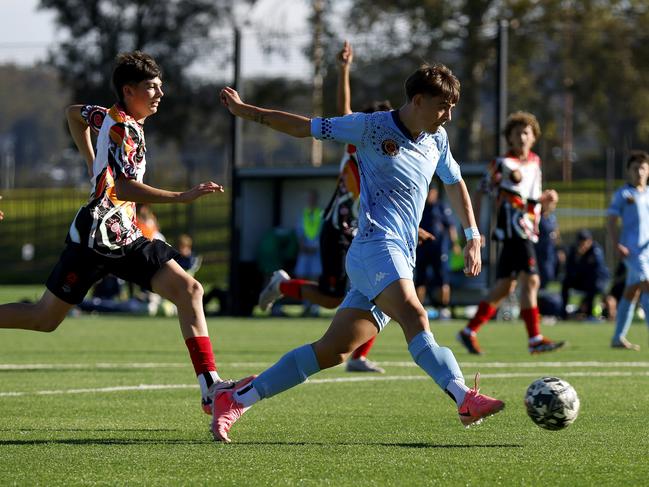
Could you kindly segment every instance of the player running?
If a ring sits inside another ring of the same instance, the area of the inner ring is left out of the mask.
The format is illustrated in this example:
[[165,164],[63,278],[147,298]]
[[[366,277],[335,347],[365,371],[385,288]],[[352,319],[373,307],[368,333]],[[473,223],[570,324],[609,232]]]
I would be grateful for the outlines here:
[[480,271],[480,236],[476,226],[469,195],[458,165],[452,156],[443,124],[451,120],[451,112],[459,98],[460,83],[447,67],[439,64],[422,66],[407,79],[405,85],[407,101],[399,110],[369,114],[357,113],[337,118],[309,118],[284,112],[265,109],[243,103],[235,90],[226,86],[221,92],[222,102],[233,115],[262,124],[297,137],[313,137],[353,144],[357,147],[361,186],[359,228],[347,254],[346,269],[351,282],[351,288],[322,338],[288,352],[274,365],[259,375],[246,378],[238,386],[216,392],[212,425],[214,440],[229,442],[228,432],[236,420],[257,401],[274,396],[301,383],[319,371],[342,363],[351,352],[381,331],[392,317],[401,325],[413,360],[456,402],[461,423],[467,427],[503,409],[502,401],[478,393],[478,374],[473,390],[466,386],[459,365],[450,349],[438,345],[430,330],[426,312],[416,295],[413,279],[418,227],[431,178],[435,173],[443,180],[453,208],[458,212],[468,240],[465,250],[465,274],[475,277]]
[[[66,110],[69,129],[78,149],[87,162],[93,188],[88,203],[79,209],[69,230],[64,251],[46,283],[47,288],[38,303],[13,303],[0,306],[0,328],[13,328],[47,332],[53,332],[65,318],[71,308],[80,303],[93,284],[109,273],[158,294],[176,304],[181,329],[200,385],[203,411],[211,415],[211,394],[222,381],[217,373],[202,304],[203,290],[199,282],[185,272],[174,259],[180,254],[163,241],[146,239],[136,225],[136,203],[188,203],[206,195],[223,191],[222,185],[212,182],[204,182],[184,192],[172,192],[149,186],[142,182],[146,167],[146,149],[143,126],[146,119],[157,112],[163,96],[160,68],[149,55],[137,51],[117,56],[111,82],[119,101],[109,109],[88,105],[71,105]],[[91,142],[91,130],[98,133],[96,155]]]

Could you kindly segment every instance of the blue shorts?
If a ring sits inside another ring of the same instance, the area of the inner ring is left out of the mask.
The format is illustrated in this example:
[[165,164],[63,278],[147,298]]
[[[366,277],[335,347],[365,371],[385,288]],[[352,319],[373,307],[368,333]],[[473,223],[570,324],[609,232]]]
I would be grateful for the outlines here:
[[649,281],[649,253],[643,252],[642,254],[636,255],[629,255],[624,260],[627,269],[626,286],[634,285],[642,282]]
[[413,279],[413,268],[401,247],[395,241],[385,240],[383,241],[353,242],[347,254],[346,263],[346,270],[351,283],[351,287],[340,307],[365,310],[371,312],[376,322],[377,327],[380,332],[391,319],[372,302],[387,286],[399,279]]

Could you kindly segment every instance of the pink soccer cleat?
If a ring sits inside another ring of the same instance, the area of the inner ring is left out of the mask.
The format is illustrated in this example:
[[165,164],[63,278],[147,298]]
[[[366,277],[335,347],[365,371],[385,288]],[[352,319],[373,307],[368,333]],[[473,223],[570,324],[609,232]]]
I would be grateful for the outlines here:
[[228,436],[228,432],[232,426],[249,408],[242,405],[233,397],[235,391],[251,382],[257,375],[253,375],[243,379],[227,388],[223,388],[216,390],[213,401],[213,410],[211,428],[215,441],[230,443],[231,441]]
[[231,380],[222,380],[213,383],[209,388],[206,397],[201,398],[201,406],[203,411],[208,415],[212,415],[213,404],[213,400],[217,390],[224,389],[228,389],[232,388],[235,384],[235,382]]
[[481,423],[483,419],[499,412],[505,407],[505,403],[499,400],[479,393],[479,381],[480,375],[478,372],[475,377],[475,383],[474,388],[469,390],[466,395],[462,404],[458,409],[459,419],[466,428]]

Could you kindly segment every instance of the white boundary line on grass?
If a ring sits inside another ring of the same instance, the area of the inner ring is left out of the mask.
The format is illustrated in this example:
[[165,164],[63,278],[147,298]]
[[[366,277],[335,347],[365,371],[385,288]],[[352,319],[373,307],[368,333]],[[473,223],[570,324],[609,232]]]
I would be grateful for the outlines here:
[[[197,384],[142,384],[133,386],[121,386],[97,388],[51,390],[16,392],[0,392],[0,397],[17,397],[47,395],[82,394],[87,393],[106,393],[132,391],[144,391],[178,389],[192,389],[197,388]],[[397,381],[431,380],[428,376],[421,375],[413,376],[386,376],[343,377],[307,380],[306,384],[353,383],[358,382]],[[612,371],[608,372],[562,372],[561,377],[614,377],[649,376],[649,371],[637,372]],[[481,378],[532,378],[539,377],[539,373],[507,373],[481,374]]]
[[[116,362],[112,363],[69,363],[13,364],[0,364],[0,371],[23,370],[44,370],[53,369],[64,370],[68,369],[72,370],[111,369],[131,368],[135,369],[158,368],[190,368],[190,363],[154,363]],[[544,362],[539,361],[535,362],[460,362],[461,367],[484,368],[536,368],[540,367],[563,368],[577,368],[581,367],[594,368],[623,368],[627,367],[640,368],[649,368],[649,362],[629,362],[617,361],[613,362],[599,361]],[[253,368],[268,367],[271,362],[234,362],[219,364],[225,367],[238,368]],[[389,367],[418,367],[413,361],[380,361],[381,365]]]

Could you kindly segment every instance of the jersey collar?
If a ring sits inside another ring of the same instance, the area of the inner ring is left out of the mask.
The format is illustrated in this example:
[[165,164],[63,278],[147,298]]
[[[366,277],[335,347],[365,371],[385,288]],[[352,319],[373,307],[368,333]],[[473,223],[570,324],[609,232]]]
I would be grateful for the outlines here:
[[406,138],[413,142],[416,142],[411,133],[403,123],[399,116],[399,110],[391,110],[391,114],[393,122]]

